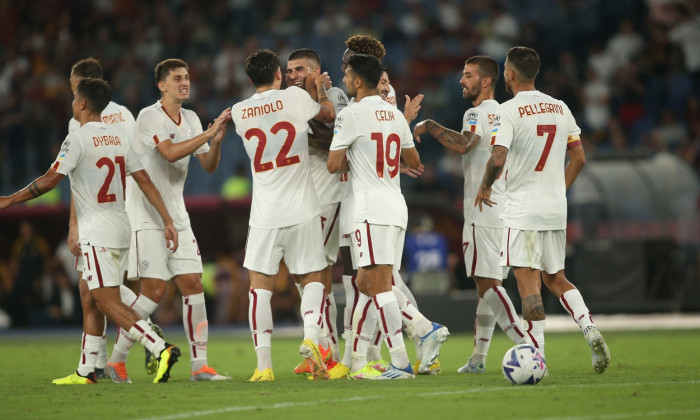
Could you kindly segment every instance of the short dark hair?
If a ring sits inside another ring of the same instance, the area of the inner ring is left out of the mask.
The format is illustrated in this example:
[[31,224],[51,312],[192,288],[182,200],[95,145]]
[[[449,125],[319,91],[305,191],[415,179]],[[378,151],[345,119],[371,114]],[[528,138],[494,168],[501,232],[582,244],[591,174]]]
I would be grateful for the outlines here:
[[351,72],[361,78],[366,84],[369,89],[376,88],[384,71],[384,68],[380,60],[376,57],[372,55],[362,54],[355,54],[348,59],[348,65],[351,69]]
[[353,35],[344,42],[348,49],[358,54],[366,54],[374,56],[379,59],[383,58],[386,53],[386,49],[380,41],[370,36],[364,35]]
[[79,78],[90,78],[103,79],[103,70],[101,65],[99,61],[91,57],[84,59],[77,62],[72,66],[71,70],[71,74]]
[[288,57],[288,61],[300,59],[306,59],[314,62],[319,68],[321,65],[321,60],[318,54],[314,50],[306,48],[302,48],[294,50],[290,53]]
[[76,89],[76,93],[82,98],[86,100],[88,108],[95,113],[100,114],[106,108],[110,101],[111,97],[111,89],[108,83],[102,79],[92,78],[83,78],[78,83]]
[[275,74],[280,66],[280,61],[276,53],[268,49],[259,49],[248,56],[245,61],[245,71],[255,87],[269,85],[273,83]]
[[154,72],[155,83],[158,84],[166,79],[170,71],[180,68],[184,68],[189,71],[188,64],[182,59],[165,59],[167,60],[162,61],[156,65]]
[[498,64],[495,59],[489,56],[481,55],[471,57],[466,60],[466,64],[472,64],[477,66],[480,77],[488,77],[492,79],[491,86],[494,88],[499,78],[499,68]]
[[513,66],[517,73],[524,79],[530,81],[534,81],[539,71],[540,63],[540,59],[536,51],[531,48],[521,46],[517,46],[511,48],[507,53],[506,57],[511,66]]

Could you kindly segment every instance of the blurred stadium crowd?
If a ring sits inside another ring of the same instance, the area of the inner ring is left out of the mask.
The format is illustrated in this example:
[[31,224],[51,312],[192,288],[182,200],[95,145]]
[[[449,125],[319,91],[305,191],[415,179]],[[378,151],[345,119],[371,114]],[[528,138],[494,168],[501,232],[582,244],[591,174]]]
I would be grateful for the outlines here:
[[[154,64],[172,56],[188,61],[193,82],[192,99],[185,106],[196,111],[205,125],[222,109],[253,93],[243,69],[243,59],[256,48],[273,48],[283,60],[295,48],[307,47],[317,50],[335,85],[342,85],[341,58],[347,36],[362,33],[381,39],[388,52],[384,60],[402,109],[404,95],[425,94],[419,120],[430,118],[459,131],[467,107],[458,84],[465,59],[478,53],[493,56],[502,64],[511,45],[528,45],[538,50],[543,64],[537,88],[568,103],[581,127],[587,155],[672,152],[700,171],[700,0],[532,0],[525,2],[514,0],[352,0],[330,1],[217,0],[205,1],[183,0],[142,2],[137,0],[41,0],[34,2],[12,0],[0,2],[0,56],[0,195],[16,191],[47,170],[67,132],[72,97],[68,81],[71,64],[90,55],[100,60],[113,90],[113,99],[135,113],[159,98],[153,79]],[[462,207],[461,158],[431,140],[418,145],[427,168],[423,177],[402,183],[407,193],[428,193]],[[249,163],[239,139],[231,128],[224,143],[220,168],[213,176],[192,165],[185,194],[219,194],[227,180],[249,177]],[[42,300],[62,302],[60,294],[38,290]],[[510,98],[499,80],[496,96],[500,102]],[[58,200],[69,201],[67,181]],[[38,254],[44,255],[43,245],[36,245]],[[3,278],[10,279],[19,273],[8,272]],[[10,261],[10,272],[18,267]]]

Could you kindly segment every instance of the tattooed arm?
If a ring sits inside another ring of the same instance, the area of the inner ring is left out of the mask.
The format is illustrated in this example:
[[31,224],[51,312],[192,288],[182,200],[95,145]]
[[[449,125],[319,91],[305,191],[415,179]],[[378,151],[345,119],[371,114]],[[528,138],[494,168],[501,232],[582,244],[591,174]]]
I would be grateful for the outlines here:
[[8,208],[16,204],[24,202],[42,195],[56,187],[58,184],[65,176],[51,169],[49,169],[45,174],[35,180],[26,187],[16,192],[10,196],[4,197],[0,197],[0,209]]
[[501,173],[506,161],[508,149],[502,146],[494,145],[492,151],[491,156],[487,164],[483,179],[475,200],[474,206],[479,206],[480,211],[482,211],[482,204],[485,204],[490,207],[496,203],[490,199],[492,185]]
[[446,128],[432,120],[428,119],[417,124],[414,129],[414,136],[419,143],[420,141],[419,135],[428,132],[444,146],[448,149],[463,154],[470,152],[480,141],[481,136],[471,132],[460,133]]

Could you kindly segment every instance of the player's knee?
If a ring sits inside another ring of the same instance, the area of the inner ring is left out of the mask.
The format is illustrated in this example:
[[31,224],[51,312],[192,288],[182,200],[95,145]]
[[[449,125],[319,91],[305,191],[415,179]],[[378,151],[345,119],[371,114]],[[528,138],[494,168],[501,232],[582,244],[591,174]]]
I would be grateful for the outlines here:
[[165,294],[166,290],[167,283],[165,281],[158,279],[143,279],[141,282],[140,293],[148,298],[152,301],[158,303],[162,300]]

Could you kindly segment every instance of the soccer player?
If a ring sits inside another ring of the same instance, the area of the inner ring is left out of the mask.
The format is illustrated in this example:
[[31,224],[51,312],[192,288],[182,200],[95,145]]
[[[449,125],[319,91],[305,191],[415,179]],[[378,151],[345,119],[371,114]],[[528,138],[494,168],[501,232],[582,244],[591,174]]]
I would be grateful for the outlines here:
[[[337,364],[340,353],[336,328],[337,309],[332,289],[332,267],[337,259],[339,248],[339,223],[341,183],[343,175],[329,174],[326,168],[326,160],[332,136],[332,123],[323,124],[312,119],[308,122],[311,128],[309,138],[309,162],[311,175],[320,204],[322,229],[327,266],[323,271],[322,276],[325,289],[324,322],[320,343],[331,349],[330,356],[332,366],[329,370],[329,379],[337,379],[347,375],[347,367],[341,363]],[[286,75],[286,84],[304,89],[307,82],[312,81],[321,74],[321,60],[317,53],[310,49],[298,49],[291,52],[288,57]],[[348,104],[348,98],[340,88],[332,87],[326,91],[336,114]],[[306,358],[300,365],[294,371],[298,373],[304,372],[311,373]],[[308,93],[315,99],[316,92],[312,90]]]
[[[143,319],[147,319],[155,310],[165,294],[166,282],[172,279],[182,295],[183,309],[183,322],[190,349],[191,369],[190,380],[195,381],[232,379],[219,374],[207,363],[208,324],[201,280],[202,264],[199,250],[184,202],[183,191],[191,154],[195,156],[207,172],[216,171],[220,160],[221,142],[225,133],[226,124],[230,119],[230,109],[225,109],[204,132],[197,114],[181,106],[190,96],[190,81],[187,62],[177,59],[166,59],[155,66],[155,82],[161,94],[160,100],[142,110],[137,118],[134,142],[134,149],[166,202],[180,237],[180,246],[176,252],[171,252],[159,241],[163,228],[154,211],[140,191],[135,189],[127,201],[132,201],[134,215],[129,272],[141,278],[141,291],[132,307]],[[107,364],[121,374],[120,381],[128,379],[125,364],[131,344],[122,330]]]
[[[462,154],[462,165],[464,176],[464,210],[463,249],[467,276],[474,278],[479,296],[474,331],[474,350],[468,361],[458,372],[486,373],[485,362],[496,322],[515,344],[526,342],[520,321],[511,301],[502,285],[502,279],[506,279],[509,268],[500,266],[500,242],[504,225],[500,218],[502,203],[479,212],[471,205],[481,182],[489,155],[490,137],[498,105],[494,98],[494,89],[499,77],[498,63],[489,56],[475,56],[466,60],[460,81],[462,96],[474,105],[464,113],[461,133],[446,128],[430,119],[418,123],[413,130],[416,141],[420,142],[420,134],[429,133],[446,148]],[[494,183],[492,190],[492,200],[501,203],[506,185],[502,175]]]
[[[121,301],[119,288],[125,272],[130,238],[129,222],[124,208],[126,174],[130,173],[156,212],[163,226],[159,240],[174,252],[178,247],[178,234],[161,196],[137,158],[123,140],[124,134],[120,129],[102,122],[101,114],[110,101],[110,88],[103,80],[87,78],[77,82],[72,105],[74,117],[82,127],[67,136],[55,162],[47,173],[10,197],[0,197],[0,209],[37,197],[54,188],[65,176],[69,176],[79,227],[82,253],[85,259],[83,274],[93,299],[89,302],[95,306],[90,312],[97,310],[116,322],[135,341],[139,341],[159,358],[159,366],[154,383],[167,382],[172,367],[180,355],[180,350],[164,341],[130,308]],[[83,345],[83,357],[93,360],[80,365],[75,373],[65,378],[54,380],[53,384],[91,384],[96,382],[94,367],[100,343],[95,339]]]
[[[346,302],[355,302],[352,308],[346,307],[346,316],[349,308],[349,315],[346,319],[344,337],[346,337],[346,348],[342,363],[350,363],[353,353],[360,364],[365,358],[361,351],[349,351],[347,337],[351,337],[357,321],[355,313],[358,309],[357,285],[352,278],[356,269],[356,262],[352,260],[352,267],[344,261],[350,261],[353,254],[349,252],[351,232],[353,231],[351,209],[354,208],[352,190],[347,185],[342,193],[340,222],[341,232],[340,248],[344,263],[344,272],[343,281],[346,294]],[[438,352],[439,346],[433,346],[424,354],[422,338],[412,325],[420,322],[423,317],[418,311],[416,299],[403,281],[399,271],[400,261],[394,267],[392,274],[393,283],[401,293],[397,298],[403,312],[407,307],[409,312],[415,312],[413,316],[409,315],[402,318],[407,334],[414,344],[417,360],[413,367],[417,373],[432,374],[439,373],[441,368],[437,360],[428,367],[421,367],[421,360],[433,359],[431,352]],[[345,72],[349,58],[356,54],[364,54],[371,55],[381,60],[387,52],[380,41],[370,36],[362,35],[354,35],[347,39],[345,43],[347,48],[343,55],[341,69]],[[388,365],[382,358],[380,349],[381,331],[375,330],[374,311],[369,311],[363,338],[369,340],[366,357],[374,367],[383,370]],[[396,108],[396,94],[390,83],[388,74],[383,70],[377,89],[380,97]],[[412,99],[406,94],[404,116],[409,125],[417,116],[424,95],[418,95]],[[402,162],[399,171],[415,178],[423,173],[423,164],[414,170]],[[370,338],[375,331],[376,335]],[[410,308],[405,304],[410,303]]]
[[[81,349],[87,344],[100,342],[99,349],[94,370],[97,379],[104,379],[108,377],[117,376],[109,374],[109,367],[105,371],[108,356],[106,342],[106,318],[96,310],[86,282],[81,280],[79,284],[80,295],[83,312],[83,335],[81,341]],[[121,138],[126,147],[132,147],[132,143],[135,121],[130,111],[125,107],[110,101],[102,112],[102,122],[122,130],[126,134]],[[85,78],[103,79],[102,67],[98,60],[90,57],[79,61],[72,66],[69,80],[72,92],[74,92],[78,82]],[[68,241],[69,248],[76,257],[75,267],[79,274],[82,279],[83,261],[80,245],[78,224],[73,201],[71,199]],[[120,292],[123,302],[130,307],[136,298],[133,291],[124,285],[120,285]],[[147,358],[147,372],[153,374],[157,369],[157,359],[152,357],[146,348]],[[135,186],[131,176],[126,177],[126,196],[128,197]],[[80,123],[74,118],[70,118],[68,133],[73,132],[80,128]],[[131,222],[133,213],[127,200],[125,207]],[[162,332],[158,326],[151,324],[152,329],[163,338]],[[93,360],[80,356],[79,365]],[[92,370],[91,366],[82,369]]]
[[[602,335],[597,329],[579,291],[568,281],[564,273],[567,205],[566,190],[571,186],[585,163],[585,156],[580,137],[580,130],[566,104],[536,90],[534,83],[541,62],[536,51],[526,47],[513,47],[508,51],[504,68],[504,79],[507,91],[514,93],[514,98],[500,105],[496,114],[491,143],[492,149],[474,204],[480,208],[497,204],[492,197],[493,186],[509,156],[507,172],[503,176],[507,186],[504,199],[502,216],[504,227],[501,245],[501,265],[512,267],[517,281],[529,338],[544,356],[544,337],[545,315],[540,292],[542,279],[549,290],[553,292],[580,327],[591,349],[593,369],[598,373],[605,372],[610,360],[610,354]],[[568,153],[570,162],[565,165],[565,158]]]
[[[403,115],[377,95],[377,85],[383,73],[381,62],[375,56],[356,54],[348,59],[343,81],[346,86],[348,95],[355,98],[354,104],[341,111],[336,120],[335,131],[328,158],[328,169],[331,173],[352,170],[351,182],[355,203],[353,210],[353,247],[358,266],[357,284],[361,293],[357,307],[362,307],[363,315],[357,322],[358,327],[354,332],[353,347],[359,345],[364,317],[371,304],[381,315],[382,333],[391,355],[391,363],[384,372],[375,370],[373,375],[368,371],[360,377],[371,379],[402,379],[414,377],[414,372],[406,353],[401,330],[401,314],[396,294],[392,289],[392,273],[394,265],[400,264],[407,218],[407,207],[401,191],[398,175],[401,157],[413,170],[420,166],[420,158],[414,146],[411,133]],[[424,319],[428,326],[426,340],[443,342],[446,338],[447,329],[437,324],[432,324]],[[353,359],[351,371],[362,369]],[[362,303],[362,295],[369,297],[366,303]]]
[[270,302],[275,276],[283,259],[291,274],[297,275],[303,288],[301,310],[304,327],[304,339],[300,346],[299,352],[309,362],[314,379],[328,379],[328,374],[318,346],[325,299],[322,272],[327,266],[324,250],[319,203],[309,169],[308,121],[314,119],[326,123],[334,121],[335,111],[323,85],[330,80],[325,72],[307,80],[314,82],[318,103],[306,91],[294,85],[280,91],[282,78],[279,59],[271,50],[259,50],[246,57],[245,71],[257,91],[253,96],[232,106],[232,117],[250,158],[253,177],[253,194],[244,266],[249,270],[250,282],[249,322],[257,358],[257,365],[250,382],[274,381],[271,356],[271,337],[273,326]]

